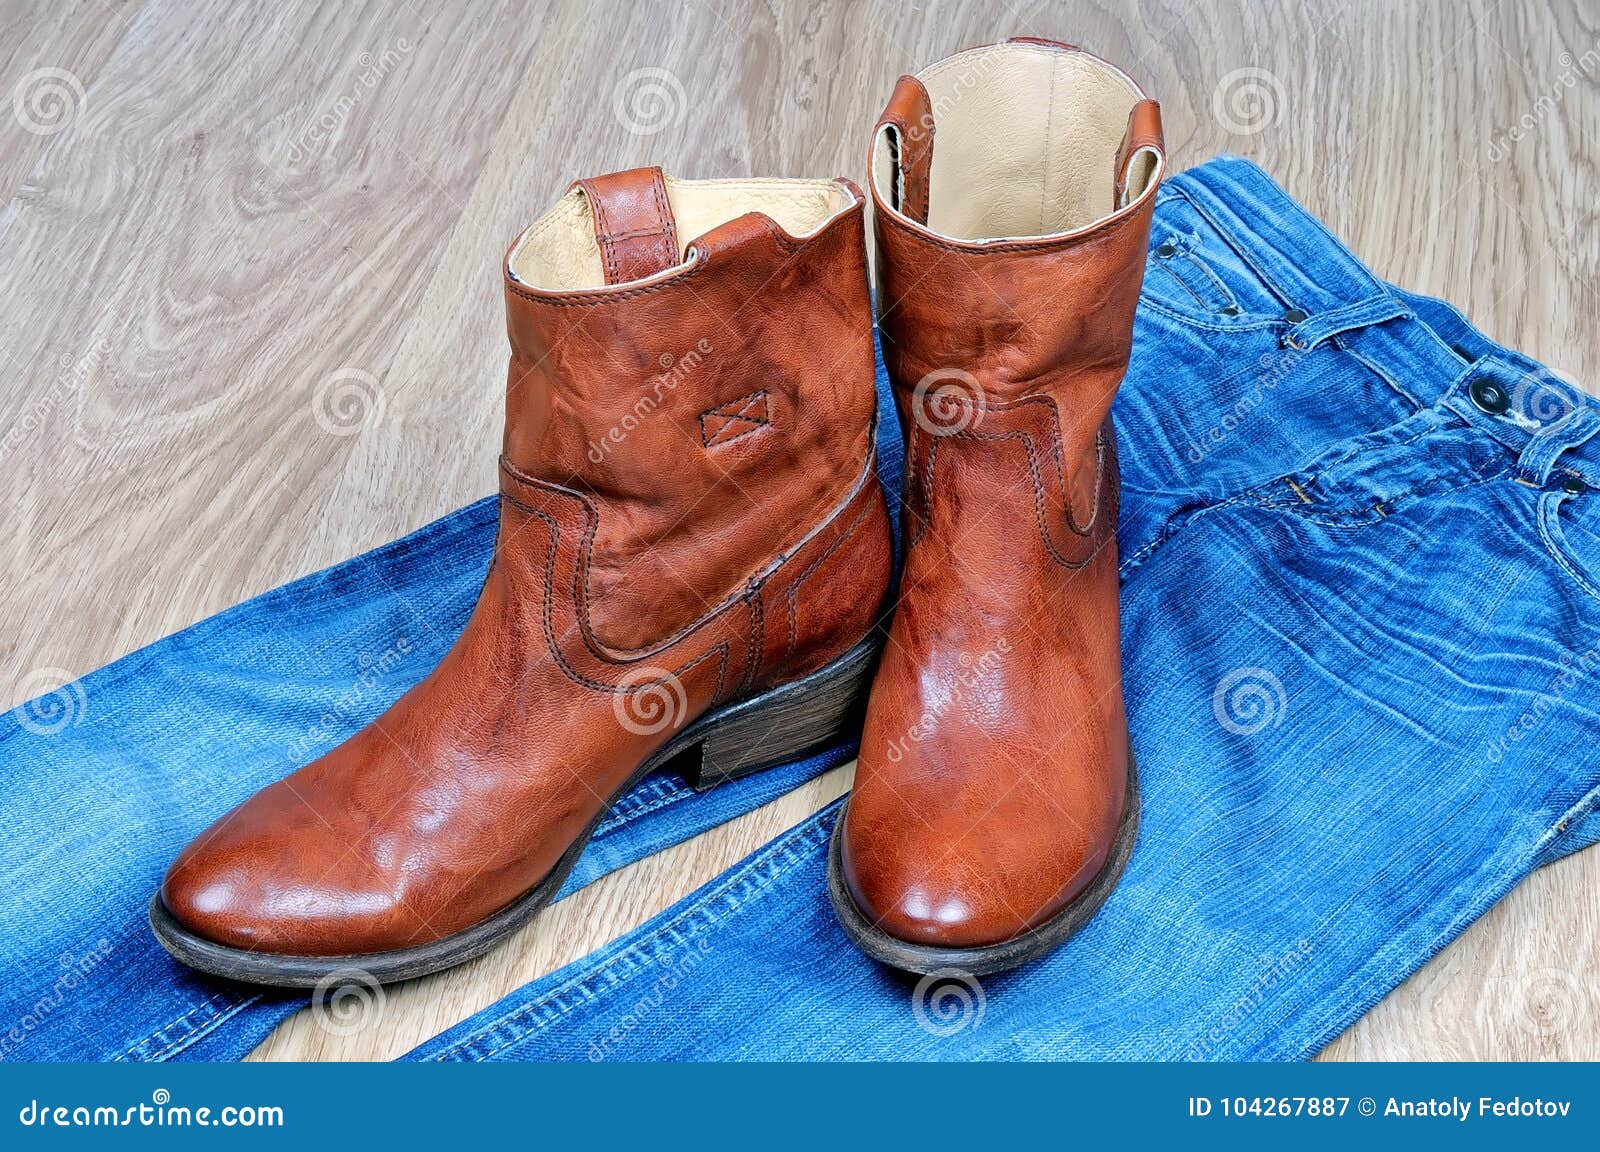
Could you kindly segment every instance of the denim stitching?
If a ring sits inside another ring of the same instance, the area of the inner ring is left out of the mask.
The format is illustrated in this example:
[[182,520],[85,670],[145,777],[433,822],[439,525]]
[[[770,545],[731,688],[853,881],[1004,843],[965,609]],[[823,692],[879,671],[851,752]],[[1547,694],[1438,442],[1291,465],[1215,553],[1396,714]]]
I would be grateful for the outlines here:
[[1584,575],[1568,552],[1565,534],[1559,526],[1559,508],[1573,498],[1564,492],[1548,492],[1542,495],[1536,517],[1539,533],[1546,550],[1559,566],[1590,596],[1600,599],[1600,590]]
[[[1387,519],[1389,514],[1373,514],[1371,508],[1356,508],[1343,511],[1330,510],[1318,512],[1313,506],[1283,502],[1270,502],[1262,497],[1255,502],[1269,510],[1286,512],[1313,523],[1330,528],[1365,526]],[[1494,472],[1458,483],[1452,483],[1442,478],[1434,478],[1437,482],[1425,481],[1382,501],[1384,505],[1394,507],[1402,500],[1409,501],[1414,497],[1427,499],[1484,485],[1509,475],[1512,470],[1509,466]]]
[[1287,304],[1292,303],[1290,296],[1279,286],[1258,262],[1253,252],[1248,250],[1233,233],[1231,228],[1225,227],[1205,206],[1178,187],[1174,190],[1214,229],[1223,240],[1258,277],[1279,301]]
[[212,1014],[205,1024],[195,1025],[192,1030],[207,1026],[218,1015],[225,1013],[231,1014],[239,1008],[258,1000],[259,996],[248,997],[228,1007],[213,1007],[220,1001],[227,1006],[231,999],[229,993],[216,993],[190,1009],[182,1015],[160,1026],[144,1037],[130,1044],[116,1060],[120,1061],[128,1058],[149,1059],[149,1056],[136,1056],[137,1052],[153,1043],[162,1042],[166,1046],[159,1051],[169,1050],[174,1042],[168,1042],[166,1034],[202,1012]]
[[[793,867],[805,861],[812,851],[827,841],[823,836],[803,855],[797,854],[785,844],[783,848],[790,861],[771,872],[744,897],[732,900],[724,898],[722,902],[728,905],[723,915],[713,914],[710,902],[725,892],[728,886],[708,895],[696,908],[688,909],[684,916],[662,927],[650,940],[641,941],[611,964],[594,973],[608,980],[604,992],[617,988],[642,969],[648,969],[649,965],[643,954],[646,945],[656,945],[666,936],[679,945],[686,945],[694,935],[685,936],[679,927],[703,919],[705,928],[714,926],[742,908],[753,898],[765,892],[775,880]],[[553,1017],[545,1012],[535,1027],[511,1029],[514,1034],[508,1039],[483,1053],[479,1058],[485,1060],[525,1039]],[[584,1004],[597,999],[599,994],[584,987]],[[558,1006],[554,1015],[557,1019],[571,1010],[572,1004]],[[730,879],[741,879],[746,871],[755,871],[753,867],[742,871]],[[513,1013],[502,1022],[509,1026],[517,1014]],[[526,1007],[530,1010],[542,1007],[542,1001]],[[620,968],[626,973],[619,978],[615,971]],[[657,949],[651,948],[651,959],[657,954]],[[764,856],[756,864],[764,863],[768,856]]]
[[652,798],[626,805],[626,799],[613,807],[613,813],[595,829],[595,838],[613,831],[640,817],[659,810],[696,793],[669,778],[659,778],[651,784]]
[[[772,882],[792,868],[805,862],[827,838],[820,834],[828,809],[822,810],[750,860],[745,866],[727,874],[722,884],[702,896],[678,916],[623,953],[602,964],[576,972],[565,984],[547,993],[538,1000],[515,1009],[429,1058],[441,1062],[453,1055],[465,1055],[470,1048],[505,1027],[514,1033],[510,1038],[475,1057],[482,1061],[528,1037],[549,1019],[567,1014],[571,1006],[557,1007],[553,1015],[546,1010],[538,1024],[517,1028],[515,1022],[540,1011],[575,989],[583,991],[583,1003],[595,999],[598,993],[582,986],[592,979],[603,978],[609,982],[603,992],[624,982],[614,974],[620,969],[628,969],[628,976],[643,967],[642,952],[670,935],[682,943],[681,929],[686,926],[709,927],[735,913],[771,886]],[[779,856],[788,856],[788,861],[770,871],[747,895],[735,898],[727,894],[745,882],[748,877]],[[720,916],[713,908],[713,903],[724,906]]]
[[162,1062],[197,1043],[212,1033],[243,1010],[259,1000],[260,996],[253,996],[214,1016],[203,1024],[159,1051],[145,1058],[150,1062]]
[[[1290,472],[1285,475],[1305,473],[1315,477],[1324,476],[1331,470],[1365,453],[1381,449],[1387,450],[1408,447],[1425,437],[1441,430],[1445,424],[1437,422],[1430,422],[1409,438],[1400,441],[1376,443],[1354,443],[1341,455],[1319,463],[1319,458],[1314,457],[1303,467]],[[1369,441],[1397,427],[1401,422],[1350,437],[1354,441]],[[1325,451],[1337,450],[1338,442],[1328,447]],[[1423,413],[1433,411],[1425,407]]]
[[1139,308],[1155,311],[1176,321],[1198,329],[1225,334],[1230,334],[1267,329],[1284,326],[1282,320],[1275,318],[1258,319],[1231,324],[1214,323],[1200,318],[1179,312],[1161,304],[1149,296],[1142,296],[1139,302]]
[[1179,245],[1179,252],[1189,264],[1193,265],[1197,271],[1211,281],[1218,294],[1225,302],[1225,306],[1239,307],[1238,301],[1232,291],[1200,255],[1190,245]]
[[1215,311],[1215,309],[1210,309],[1206,301],[1180,276],[1171,268],[1171,259],[1159,261],[1153,265],[1154,270],[1163,273],[1170,280],[1175,283],[1195,301],[1197,305],[1210,311]]
[[1400,396],[1415,407],[1419,411],[1425,410],[1430,406],[1403,388],[1397,379],[1392,376],[1377,363],[1364,355],[1344,341],[1341,334],[1334,337],[1334,342],[1339,349],[1351,356],[1375,375]]

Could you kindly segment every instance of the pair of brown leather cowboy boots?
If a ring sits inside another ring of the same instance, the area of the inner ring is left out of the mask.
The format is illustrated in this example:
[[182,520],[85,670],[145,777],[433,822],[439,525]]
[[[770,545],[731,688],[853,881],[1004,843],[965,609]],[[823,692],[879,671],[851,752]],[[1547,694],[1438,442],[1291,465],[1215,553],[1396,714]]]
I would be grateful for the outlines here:
[[150,909],[157,936],[177,958],[216,975],[305,987],[351,966],[389,982],[460,964],[512,933],[552,899],[613,800],[645,774],[671,763],[703,788],[861,734],[856,786],[833,837],[829,889],[842,927],[871,956],[909,972],[1005,970],[1052,949],[1095,913],[1120,875],[1136,834],[1138,803],[1121,690],[1116,568],[1117,467],[1109,407],[1126,368],[1163,151],[1158,109],[1124,73],[1092,55],[1052,41],[1017,40],[963,52],[899,82],[872,139],[869,176],[877,240],[879,329],[906,444],[903,575],[891,601],[892,531],[874,460],[876,402],[862,194],[849,180],[678,180],[648,168],[580,181],[511,246],[504,273],[510,347],[498,541],[481,596],[460,638],[433,672],[354,738],[226,814],[179,856]]

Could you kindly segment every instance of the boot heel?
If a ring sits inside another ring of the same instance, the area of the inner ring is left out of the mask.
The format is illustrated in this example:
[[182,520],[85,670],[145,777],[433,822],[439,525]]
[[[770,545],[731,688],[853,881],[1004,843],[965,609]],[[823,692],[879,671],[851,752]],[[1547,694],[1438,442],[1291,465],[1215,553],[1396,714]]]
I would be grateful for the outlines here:
[[776,765],[796,760],[810,752],[858,738],[882,637],[875,629],[866,639],[832,663],[806,677],[730,706],[707,718],[697,763],[690,757],[685,769],[688,782],[702,791]]

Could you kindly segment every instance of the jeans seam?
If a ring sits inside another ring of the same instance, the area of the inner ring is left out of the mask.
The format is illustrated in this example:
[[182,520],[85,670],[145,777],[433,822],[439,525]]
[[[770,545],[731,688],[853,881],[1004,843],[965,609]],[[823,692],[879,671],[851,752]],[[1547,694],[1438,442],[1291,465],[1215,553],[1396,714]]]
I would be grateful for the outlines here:
[[[504,1028],[513,1033],[502,1042],[477,1054],[475,1058],[482,1061],[517,1043],[544,1026],[544,1020],[524,1027],[517,1023],[566,994],[625,965],[636,967],[643,951],[687,927],[709,927],[744,908],[767,892],[778,877],[806,861],[827,838],[818,836],[826,808],[723,878],[723,882],[629,949],[603,963],[574,973],[567,981],[529,1004],[522,1005],[429,1058],[441,1062],[454,1055],[466,1055],[468,1050]],[[726,894],[775,858],[787,855],[788,861],[767,872],[764,878],[746,895],[732,899]],[[559,1018],[571,1010],[571,1006],[557,1008],[552,1018]],[[720,914],[713,914],[711,904],[721,901],[725,906]],[[588,992],[582,1002],[593,1001],[597,993]]]
[[[1319,511],[1309,506],[1280,501],[1273,502],[1259,497],[1256,502],[1263,508],[1291,513],[1301,519],[1331,528],[1362,526],[1389,518],[1390,513],[1377,514],[1372,507],[1337,511]],[[1416,497],[1428,499],[1449,493],[1460,492],[1492,482],[1511,474],[1512,468],[1508,466],[1493,472],[1458,483],[1431,484],[1426,481],[1382,500],[1383,505],[1398,505],[1399,501]],[[1371,517],[1357,522],[1356,517]]]
[[1175,190],[1218,234],[1223,240],[1260,279],[1262,283],[1285,307],[1294,302],[1257,260],[1255,254],[1235,236],[1230,228],[1226,227],[1198,200],[1189,196],[1180,188]]
[[1334,342],[1339,349],[1351,356],[1370,371],[1395,392],[1420,412],[1430,406],[1423,403],[1420,399],[1409,392],[1375,362],[1362,354],[1338,336],[1334,336]]
[[[240,1009],[258,1000],[260,996],[250,996],[232,1003],[228,993],[218,993],[191,1008],[182,1015],[160,1026],[128,1046],[121,1055],[115,1058],[118,1062],[131,1058],[143,1060],[157,1060],[203,1029],[208,1030]],[[210,1013],[205,1021],[192,1027],[187,1035],[176,1040],[167,1042],[153,1054],[135,1054],[152,1043],[165,1040],[166,1033],[202,1013]],[[217,1007],[218,1000],[223,1003],[224,1007]]]
[[1201,256],[1186,245],[1178,247],[1178,254],[1197,270],[1201,275],[1210,281],[1223,303],[1222,307],[1232,307],[1239,309],[1238,301],[1233,292]]
[[661,780],[651,787],[657,794],[648,801],[643,801],[626,808],[617,807],[609,817],[596,829],[595,836],[600,836],[616,830],[636,819],[676,803],[695,793],[691,790],[668,780]]
[[1231,334],[1268,329],[1284,326],[1283,321],[1272,317],[1230,324],[1213,323],[1197,317],[1186,315],[1160,303],[1148,296],[1142,296],[1139,302],[1139,307],[1155,311],[1175,321],[1194,328],[1225,334]]
[[253,996],[217,1013],[197,1028],[148,1057],[149,1062],[162,1062],[197,1043],[215,1031],[246,1008],[258,1001],[260,996]]
[[1205,515],[1226,510],[1234,505],[1249,502],[1265,507],[1272,507],[1259,493],[1281,482],[1287,473],[1253,486],[1215,503],[1178,512],[1163,523],[1156,537],[1133,553],[1123,558],[1119,566],[1119,576],[1125,576],[1146,559],[1154,551],[1168,542],[1189,525]]
[[1173,270],[1170,259],[1165,261],[1160,261],[1153,265],[1154,270],[1165,274],[1168,279],[1174,282],[1195,301],[1197,305],[1209,311],[1214,311],[1184,279]]
[[1546,551],[1557,564],[1583,591],[1593,598],[1600,599],[1600,591],[1579,568],[1574,558],[1568,556],[1565,544],[1565,533],[1561,531],[1558,521],[1560,506],[1570,498],[1564,493],[1543,493],[1534,517],[1540,538]]
[[[1319,462],[1319,458],[1314,458],[1303,467],[1284,474],[1294,475],[1302,472],[1313,476],[1323,476],[1329,471],[1365,453],[1377,449],[1390,450],[1409,447],[1425,437],[1439,431],[1441,426],[1436,424],[1428,424],[1406,439],[1389,443],[1380,443],[1368,445],[1358,444],[1352,446],[1335,458]],[[1375,429],[1371,432],[1359,434],[1352,438],[1359,441],[1396,427],[1392,424],[1385,428]]]

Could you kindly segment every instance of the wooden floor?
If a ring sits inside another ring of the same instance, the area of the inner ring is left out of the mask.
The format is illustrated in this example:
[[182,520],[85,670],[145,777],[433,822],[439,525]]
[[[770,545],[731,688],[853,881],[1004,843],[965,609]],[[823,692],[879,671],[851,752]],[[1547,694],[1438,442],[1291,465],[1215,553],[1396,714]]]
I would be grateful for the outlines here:
[[[1070,39],[1119,62],[1162,102],[1177,168],[1230,149],[1258,160],[1389,280],[1454,300],[1480,327],[1588,384],[1600,381],[1600,14],[1591,0],[1324,0],[1276,5],[1257,0],[978,0],[910,5],[829,0],[719,0],[371,5],[223,0],[0,0],[0,184],[0,491],[6,507],[0,706],[39,692],[50,668],[81,673],[249,596],[394,538],[493,489],[506,355],[497,264],[509,239],[577,176],[653,162],[687,176],[861,174],[868,131],[896,76],[962,47],[1020,33]],[[1328,1049],[1331,1058],[1600,1058],[1600,853],[1590,852],[1540,872]],[[261,1047],[262,1058],[390,1058],[540,973],[587,952],[664,907],[847,787],[848,768],[717,831],[636,865],[565,901],[508,945],[462,969],[394,990],[372,1028],[334,1037],[302,1012]],[[375,390],[356,435],[329,435],[316,408],[336,374]]]

